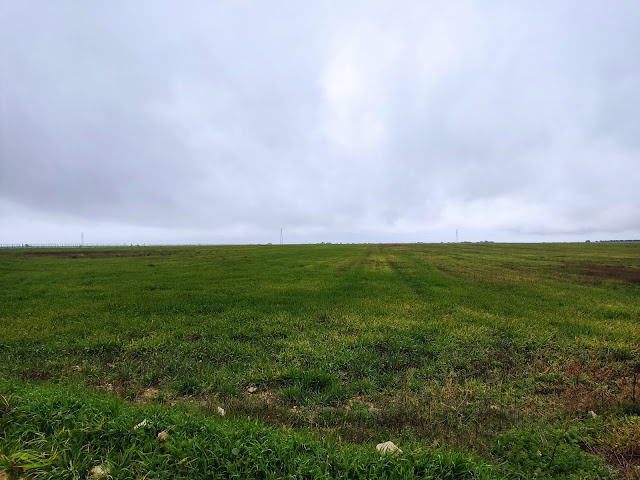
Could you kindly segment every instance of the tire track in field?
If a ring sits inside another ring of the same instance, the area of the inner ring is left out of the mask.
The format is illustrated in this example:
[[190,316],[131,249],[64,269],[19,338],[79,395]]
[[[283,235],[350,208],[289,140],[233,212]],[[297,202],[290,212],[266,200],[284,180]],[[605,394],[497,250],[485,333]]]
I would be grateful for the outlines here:
[[[445,288],[457,282],[453,279],[440,271],[435,266],[408,252],[403,252],[404,254],[401,260],[389,251],[386,255],[388,264],[395,275],[398,279],[406,284],[414,294],[424,300],[432,299],[437,294],[437,290]],[[387,246],[387,250],[391,248]]]

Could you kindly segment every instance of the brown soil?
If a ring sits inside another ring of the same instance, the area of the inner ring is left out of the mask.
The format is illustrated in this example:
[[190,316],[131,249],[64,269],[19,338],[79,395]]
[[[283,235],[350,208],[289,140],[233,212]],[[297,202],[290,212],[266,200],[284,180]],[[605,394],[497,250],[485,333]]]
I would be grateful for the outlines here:
[[560,272],[567,275],[577,275],[595,280],[602,279],[611,279],[625,282],[640,283],[640,269],[632,268],[620,265],[591,264],[575,263],[568,263],[560,266]]
[[126,248],[106,250],[89,248],[79,249],[58,249],[54,250],[42,249],[34,249],[23,252],[24,256],[41,257],[70,258],[123,258],[138,257],[154,255],[168,255],[174,252],[169,251],[163,251],[161,252],[135,248]]
[[155,399],[159,394],[159,390],[154,387],[149,387],[142,390],[138,395],[135,400],[136,403],[140,403],[149,402]]

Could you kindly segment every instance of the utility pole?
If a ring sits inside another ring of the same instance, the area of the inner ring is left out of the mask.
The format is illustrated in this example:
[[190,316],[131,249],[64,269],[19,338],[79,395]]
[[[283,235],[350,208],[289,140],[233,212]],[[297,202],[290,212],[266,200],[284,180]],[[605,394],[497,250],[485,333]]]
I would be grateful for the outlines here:
[[281,226],[280,233],[280,245],[283,245],[283,229]]
[[456,229],[456,243],[459,243],[459,238],[458,229]]
[[80,245],[81,247],[84,246],[84,232],[82,232],[81,235],[81,241]]

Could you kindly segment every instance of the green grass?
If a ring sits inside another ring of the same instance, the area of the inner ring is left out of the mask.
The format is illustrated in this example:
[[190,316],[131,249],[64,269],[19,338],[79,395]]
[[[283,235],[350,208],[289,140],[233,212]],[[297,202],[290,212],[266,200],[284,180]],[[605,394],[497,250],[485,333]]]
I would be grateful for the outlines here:
[[[372,449],[314,438],[309,433],[271,429],[256,421],[219,417],[204,417],[187,408],[169,409],[156,406],[132,406],[115,399],[66,388],[24,385],[17,389],[9,389],[16,406],[0,424],[9,440],[3,445],[3,451],[14,452],[0,457],[0,465],[15,473],[35,471],[43,478],[86,478],[93,468],[101,466],[115,478],[205,478],[216,479],[239,478],[324,478],[468,478],[487,479],[496,478],[492,467],[475,458],[436,449],[428,451],[418,448],[399,457],[381,457]],[[161,431],[168,435],[163,443],[157,438]]]
[[[50,250],[0,250],[0,379],[11,410],[2,417],[0,451],[7,459],[19,452],[58,453],[55,460],[31,472],[61,472],[73,479],[72,467],[58,455],[78,455],[83,441],[64,443],[44,420],[55,414],[55,399],[90,398],[89,413],[67,412],[67,421],[81,430],[85,415],[113,421],[113,434],[97,445],[93,459],[104,458],[124,469],[126,421],[153,412],[173,424],[228,432],[258,432],[271,442],[288,444],[287,462],[273,476],[295,475],[297,462],[307,463],[298,478],[367,478],[367,473],[324,468],[326,455],[341,463],[350,459],[386,478],[432,478],[438,455],[465,472],[451,478],[501,477],[600,478],[607,475],[606,461],[632,479],[640,457],[633,440],[640,437],[640,250],[637,244],[589,244],[501,245],[497,244],[264,246]],[[204,470],[184,471],[170,466],[184,458],[171,451],[134,471],[142,478],[144,468],[153,469],[153,478],[204,475]],[[392,439],[407,453],[401,461],[376,458],[374,444]],[[35,449],[14,426],[17,410],[31,418],[23,427],[44,443]],[[152,436],[135,444],[144,450],[162,448]],[[217,437],[194,441],[204,449],[219,449]],[[238,477],[269,477],[239,466]],[[260,465],[268,472],[271,453],[264,453]],[[315,446],[303,454],[295,445],[306,442]],[[223,420],[216,417],[218,406],[229,412]],[[470,461],[457,451],[485,460]],[[79,470],[85,476],[89,462]]]

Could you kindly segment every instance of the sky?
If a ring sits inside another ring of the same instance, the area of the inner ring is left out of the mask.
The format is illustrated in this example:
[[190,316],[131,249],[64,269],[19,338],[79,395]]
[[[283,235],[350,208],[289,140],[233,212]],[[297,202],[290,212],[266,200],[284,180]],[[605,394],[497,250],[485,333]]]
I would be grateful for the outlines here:
[[509,0],[287,1],[134,1],[0,0],[0,244],[75,243],[175,244],[278,243],[282,227],[285,243],[350,242],[443,242],[462,241],[550,242],[640,238],[640,1],[544,0],[521,2]]

